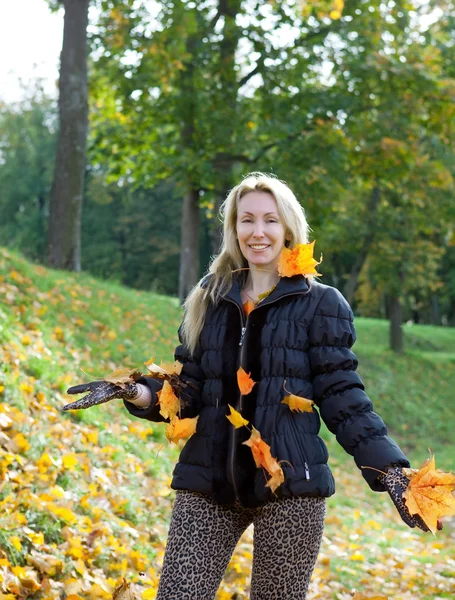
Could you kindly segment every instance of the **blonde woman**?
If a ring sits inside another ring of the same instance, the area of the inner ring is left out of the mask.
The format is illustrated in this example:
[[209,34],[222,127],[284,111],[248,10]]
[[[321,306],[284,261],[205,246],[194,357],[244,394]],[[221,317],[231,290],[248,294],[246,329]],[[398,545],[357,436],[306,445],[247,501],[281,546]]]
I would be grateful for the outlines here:
[[[400,469],[410,464],[395,442],[389,438],[383,421],[375,412],[356,371],[357,360],[351,349],[355,339],[352,311],[338,290],[298,275],[280,278],[277,267],[282,249],[308,243],[308,227],[303,209],[289,187],[275,177],[252,172],[231,190],[223,206],[224,232],[222,248],[206,275],[188,297],[175,358],[183,364],[181,379],[188,384],[182,397],[183,417],[199,416],[196,431],[183,448],[173,474],[172,487],[177,490],[157,600],[213,600],[239,538],[248,526],[254,523],[254,550],[250,596],[252,600],[304,600],[321,542],[325,511],[325,499],[336,491],[325,445],[318,435],[320,426],[319,414],[359,467],[366,465],[387,473],[386,477],[369,468],[361,471],[372,490],[389,492],[405,523],[427,529],[422,522],[409,514],[401,498],[407,482]],[[123,397],[128,411],[137,417],[162,422],[156,393],[162,385],[155,379],[145,378],[123,390],[103,381],[73,388],[71,393],[89,391],[91,397]],[[258,431],[283,469],[284,481],[272,493],[263,469],[257,468],[250,448],[243,443],[251,436],[247,427],[235,428],[227,421],[229,403]],[[289,393],[313,400],[320,411],[294,412],[282,400]],[[241,396],[236,374],[241,365],[256,383],[249,395]]]

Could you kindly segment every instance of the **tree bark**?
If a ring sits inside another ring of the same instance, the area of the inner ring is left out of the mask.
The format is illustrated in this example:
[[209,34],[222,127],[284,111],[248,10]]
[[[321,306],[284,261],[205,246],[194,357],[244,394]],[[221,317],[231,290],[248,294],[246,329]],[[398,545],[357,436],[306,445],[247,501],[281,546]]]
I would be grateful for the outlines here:
[[390,328],[390,345],[392,350],[398,353],[402,353],[403,349],[403,341],[402,318],[402,308],[399,296],[393,294],[390,298],[389,308]]
[[200,262],[199,255],[199,242],[200,220],[199,197],[199,190],[189,186],[184,196],[181,225],[181,244],[180,263],[179,286],[179,297],[181,302],[183,302],[199,279]]
[[81,267],[81,249],[80,234],[88,125],[87,34],[89,0],[64,0],[65,13],[63,43],[61,55],[59,90],[59,116],[60,122],[55,161],[54,175],[50,199],[50,210],[48,230],[48,265],[69,270],[79,271]]
[[375,234],[374,222],[380,199],[380,188],[376,184],[372,191],[368,205],[365,219],[367,231],[360,250],[357,255],[353,266],[352,266],[349,278],[344,287],[344,295],[350,305],[353,303],[354,295],[360,274],[374,240]]

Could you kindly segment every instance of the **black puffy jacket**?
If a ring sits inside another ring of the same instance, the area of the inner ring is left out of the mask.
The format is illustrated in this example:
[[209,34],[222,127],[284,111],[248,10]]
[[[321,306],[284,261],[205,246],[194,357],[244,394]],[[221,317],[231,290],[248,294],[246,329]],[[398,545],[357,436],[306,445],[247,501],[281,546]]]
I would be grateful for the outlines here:
[[[280,497],[303,495],[329,497],[335,490],[333,476],[327,464],[328,454],[325,444],[319,436],[320,421],[318,412],[293,412],[282,401],[288,392],[314,400],[325,423],[346,451],[353,456],[357,465],[383,469],[391,463],[409,467],[409,462],[394,441],[389,437],[382,419],[375,413],[357,371],[357,358],[350,349],[355,340],[352,311],[343,296],[334,288],[315,282],[309,283],[302,275],[281,279],[275,289],[245,318],[240,297],[240,283],[236,282],[216,306],[209,306],[196,355],[192,359],[184,345],[177,346],[175,358],[184,364],[181,377],[195,384],[184,410],[184,418],[199,415],[196,432],[185,444],[173,473],[172,488],[187,489],[211,496],[219,503],[231,503],[237,497],[244,506],[257,506],[272,498],[263,470],[255,467],[250,447],[241,444],[251,435],[246,428],[235,429],[226,418],[228,403],[240,410],[271,447],[272,456],[281,462],[286,481],[274,492]],[[162,421],[155,395],[161,384],[150,378],[143,378],[154,394],[152,404],[146,411],[124,402],[131,415],[155,421]],[[236,374],[240,364],[256,383],[250,394],[240,397]],[[362,469],[362,474],[372,489],[383,491],[375,470]]]

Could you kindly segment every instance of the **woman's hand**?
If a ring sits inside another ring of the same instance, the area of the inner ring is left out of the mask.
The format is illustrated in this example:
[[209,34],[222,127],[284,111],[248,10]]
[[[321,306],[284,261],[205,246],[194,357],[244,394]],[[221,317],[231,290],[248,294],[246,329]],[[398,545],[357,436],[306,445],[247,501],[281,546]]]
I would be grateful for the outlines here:
[[117,398],[127,400],[132,400],[138,396],[138,386],[134,383],[127,384],[124,388],[109,382],[103,380],[101,381],[95,381],[71,387],[67,390],[67,394],[78,394],[88,392],[88,394],[82,398],[63,407],[62,410],[71,410],[84,409],[96,405],[104,403]]
[[[426,532],[430,530],[419,515],[411,515],[404,501],[403,495],[408,486],[409,480],[403,472],[401,467],[392,466],[387,468],[386,473],[379,475],[378,479],[383,484],[390,496],[402,519],[411,528],[417,527]],[[442,529],[442,525],[438,520],[438,529]]]

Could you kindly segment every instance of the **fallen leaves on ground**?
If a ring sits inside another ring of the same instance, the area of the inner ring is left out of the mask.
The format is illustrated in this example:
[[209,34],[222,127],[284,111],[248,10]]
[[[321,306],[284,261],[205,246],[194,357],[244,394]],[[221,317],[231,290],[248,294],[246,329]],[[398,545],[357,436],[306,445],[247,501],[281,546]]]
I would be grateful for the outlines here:
[[267,481],[266,486],[270,488],[273,492],[284,482],[284,474],[281,467],[275,458],[272,458],[270,446],[263,440],[259,431],[253,427],[251,435],[249,439],[243,443],[251,448],[256,467],[265,469],[271,478]]
[[112,596],[112,600],[140,600],[141,596],[136,593],[134,589],[134,584],[130,583],[124,577],[122,582],[114,591]]
[[419,470],[415,472],[409,470],[405,471],[410,478],[409,484],[404,496],[408,510],[413,515],[419,515],[434,535],[437,530],[437,525],[438,519],[444,516],[455,516],[455,498],[453,494],[455,487],[455,475],[452,473],[446,473],[436,468],[434,455],[427,460]]
[[322,276],[317,272],[315,267],[322,262],[322,255],[319,262],[313,258],[313,254],[315,241],[307,244],[297,244],[292,250],[288,248],[284,247],[281,252],[278,264],[278,272],[281,277],[291,277],[297,275],[305,275]]
[[240,366],[237,372],[237,379],[239,388],[242,395],[248,395],[252,390],[255,384],[249,373],[244,372],[246,371]]
[[352,600],[388,600],[388,598],[384,596],[368,596],[360,592],[356,592],[353,597]]

